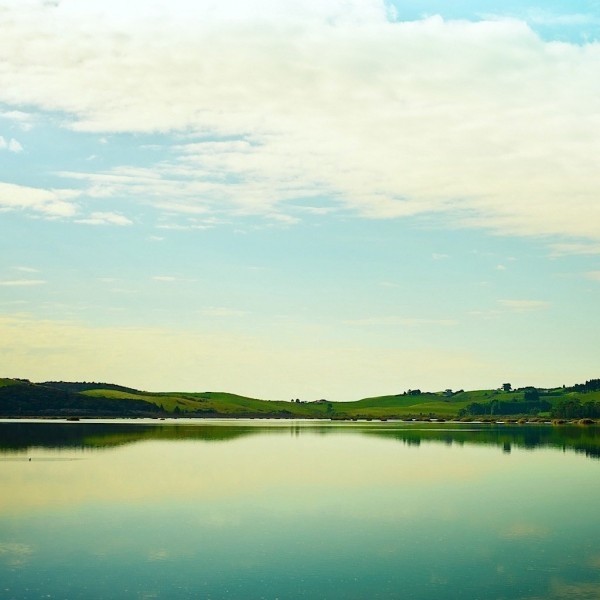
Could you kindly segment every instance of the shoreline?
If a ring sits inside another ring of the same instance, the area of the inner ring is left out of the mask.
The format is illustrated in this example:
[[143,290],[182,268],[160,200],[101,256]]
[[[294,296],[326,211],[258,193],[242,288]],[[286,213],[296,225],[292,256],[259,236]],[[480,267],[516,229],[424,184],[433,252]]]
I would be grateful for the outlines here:
[[492,419],[483,417],[479,419],[422,417],[398,418],[330,418],[308,417],[259,416],[249,415],[211,415],[210,417],[198,415],[180,416],[156,416],[76,415],[67,416],[59,415],[0,415],[0,423],[24,421],[35,422],[60,422],[69,423],[103,421],[121,421],[132,422],[137,421],[154,422],[163,422],[167,424],[191,422],[204,422],[225,421],[229,422],[248,421],[290,422],[341,423],[372,423],[376,424],[387,423],[428,423],[440,425],[448,424],[506,425],[512,426],[516,425],[587,426],[600,425],[600,420],[588,419],[544,419],[535,417],[531,419],[522,418]]

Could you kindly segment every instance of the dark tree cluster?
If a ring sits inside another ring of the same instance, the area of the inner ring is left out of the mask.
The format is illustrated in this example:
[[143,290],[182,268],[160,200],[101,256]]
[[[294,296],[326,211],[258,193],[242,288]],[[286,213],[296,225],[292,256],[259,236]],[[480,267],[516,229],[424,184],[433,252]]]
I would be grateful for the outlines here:
[[552,410],[550,415],[554,418],[571,419],[576,419],[589,418],[593,419],[600,418],[600,402],[594,402],[592,401],[583,403],[578,399],[561,400]]
[[528,387],[524,389],[524,394],[523,398],[525,402],[538,402],[540,398],[539,393],[539,392],[536,388],[532,387]]
[[488,403],[479,403],[475,402],[470,404],[459,412],[459,416],[465,416],[494,415],[500,416],[515,415],[534,415],[540,412],[550,411],[552,407],[550,403],[544,400],[540,400],[538,395],[535,399],[518,401],[519,400],[512,401],[494,400]]
[[130,416],[151,415],[160,413],[161,409],[156,405],[143,400],[125,399],[116,399],[85,396],[76,392],[62,389],[52,386],[40,384],[31,384],[27,385],[15,385],[0,387],[0,416],[52,416],[67,415],[90,416]]
[[[495,399],[490,402],[473,402],[459,412],[459,416],[496,415],[500,416],[517,415],[535,415],[541,412],[549,412],[552,408],[552,404],[540,396],[540,390],[532,386],[528,386],[523,388],[519,388],[516,392],[522,392],[522,400],[519,395],[509,400]],[[510,383],[504,383],[502,389],[506,392],[514,392]]]
[[592,379],[587,381],[583,384],[576,384],[569,389],[570,391],[583,392],[589,392],[596,391],[600,390],[600,379]]

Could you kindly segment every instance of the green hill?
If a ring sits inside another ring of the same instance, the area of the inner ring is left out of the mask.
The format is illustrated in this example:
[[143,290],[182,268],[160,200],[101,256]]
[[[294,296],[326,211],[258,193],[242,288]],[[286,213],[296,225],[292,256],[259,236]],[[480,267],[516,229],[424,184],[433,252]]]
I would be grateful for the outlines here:
[[126,417],[143,416],[153,416],[162,411],[153,403],[144,401],[142,397],[136,395],[132,398],[125,400],[118,398],[113,399],[102,395],[96,398],[51,385],[31,383],[27,380],[16,380],[2,379],[0,386],[0,416],[8,417],[21,416],[122,416]]
[[346,402],[330,402],[323,399],[312,402],[264,400],[223,392],[192,393],[188,392],[147,392],[109,383],[57,382],[33,383],[24,379],[0,379],[0,417],[41,416],[55,417],[66,416],[151,417],[168,416],[213,417],[367,419],[417,418],[422,419],[481,418],[494,419],[527,417],[565,419],[600,418],[600,379],[592,380],[569,387],[546,389],[528,387],[512,390],[508,385],[503,389],[465,391],[423,392],[414,389],[400,394],[365,398]]

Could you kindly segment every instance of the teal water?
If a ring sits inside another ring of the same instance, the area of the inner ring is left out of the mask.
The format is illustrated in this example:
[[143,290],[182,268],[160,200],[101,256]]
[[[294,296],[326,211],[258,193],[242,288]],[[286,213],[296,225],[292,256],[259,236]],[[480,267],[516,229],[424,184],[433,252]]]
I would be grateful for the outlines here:
[[246,599],[322,598],[327,599],[527,599],[600,598],[600,430],[595,427],[576,427],[395,423],[336,423],[252,421],[148,422],[0,422],[0,599],[133,599],[159,598]]

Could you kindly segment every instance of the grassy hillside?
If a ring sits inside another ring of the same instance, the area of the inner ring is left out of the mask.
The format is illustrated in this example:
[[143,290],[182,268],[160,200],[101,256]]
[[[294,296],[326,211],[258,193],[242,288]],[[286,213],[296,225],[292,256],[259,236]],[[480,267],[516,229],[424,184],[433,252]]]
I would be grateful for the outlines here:
[[160,412],[156,405],[145,401],[136,395],[130,399],[109,398],[102,396],[96,398],[88,397],[79,393],[44,384],[35,384],[25,380],[10,380],[4,379],[0,389],[0,416],[12,417],[17,416],[123,416],[127,417],[140,416],[154,416]]
[[20,385],[27,385],[29,382],[26,380],[16,379],[4,378],[0,378],[0,388],[3,387],[13,386]]
[[128,399],[141,399],[154,404],[162,410],[171,413],[205,416],[241,416],[302,418],[319,417],[327,417],[326,406],[318,404],[299,403],[283,401],[268,401],[222,392],[186,393],[159,393],[139,392],[134,394],[112,390],[95,389],[84,391],[82,395],[99,398]]
[[36,384],[20,379],[0,379],[0,416],[182,416],[359,419],[428,418],[476,418],[531,417],[577,419],[582,418],[600,418],[600,380],[594,380],[568,388],[540,389],[529,387],[513,390],[493,389],[487,390],[430,392],[410,391],[401,394],[371,397],[345,402],[331,402],[324,400],[311,402],[264,400],[223,392],[184,393],[178,392],[158,393],[141,391],[113,384],[97,383],[50,382]]

